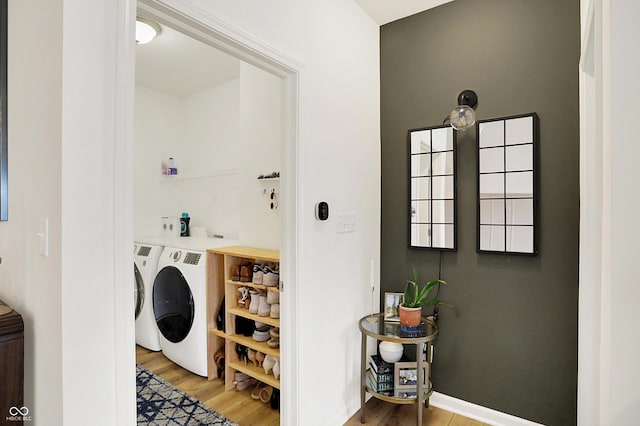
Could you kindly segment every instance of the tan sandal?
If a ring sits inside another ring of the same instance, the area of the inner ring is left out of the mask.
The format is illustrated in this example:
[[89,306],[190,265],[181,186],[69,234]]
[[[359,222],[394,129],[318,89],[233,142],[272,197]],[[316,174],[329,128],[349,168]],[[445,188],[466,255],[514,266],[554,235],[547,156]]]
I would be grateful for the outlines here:
[[263,388],[262,389],[259,394],[260,400],[265,403],[269,403],[271,399],[271,397],[273,393],[273,389],[271,386],[267,386]]
[[266,384],[262,382],[258,382],[251,394],[251,398],[255,400],[259,400],[261,399],[260,395],[262,390],[267,386]]

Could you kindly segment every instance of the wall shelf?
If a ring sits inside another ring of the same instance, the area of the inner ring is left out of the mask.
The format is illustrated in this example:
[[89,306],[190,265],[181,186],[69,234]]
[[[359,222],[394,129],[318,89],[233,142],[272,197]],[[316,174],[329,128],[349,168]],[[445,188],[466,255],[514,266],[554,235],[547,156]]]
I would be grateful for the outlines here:
[[180,173],[176,175],[166,175],[161,176],[160,181],[164,183],[169,182],[173,182],[186,180],[199,179],[226,176],[238,175],[240,171],[237,167],[232,169],[223,169],[207,171],[199,172],[184,173]]

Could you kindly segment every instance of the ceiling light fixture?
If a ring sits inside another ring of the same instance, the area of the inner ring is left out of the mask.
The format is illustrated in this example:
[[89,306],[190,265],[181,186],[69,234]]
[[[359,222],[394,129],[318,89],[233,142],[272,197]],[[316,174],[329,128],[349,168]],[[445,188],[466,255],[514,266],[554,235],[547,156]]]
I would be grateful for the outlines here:
[[477,94],[472,90],[466,89],[459,94],[457,99],[458,103],[457,107],[453,109],[448,118],[450,121],[452,127],[457,130],[465,130],[474,126],[476,121],[476,114],[474,110],[478,100]]
[[138,16],[136,19],[136,44],[146,44],[153,40],[157,35],[161,33],[161,27],[157,22]]

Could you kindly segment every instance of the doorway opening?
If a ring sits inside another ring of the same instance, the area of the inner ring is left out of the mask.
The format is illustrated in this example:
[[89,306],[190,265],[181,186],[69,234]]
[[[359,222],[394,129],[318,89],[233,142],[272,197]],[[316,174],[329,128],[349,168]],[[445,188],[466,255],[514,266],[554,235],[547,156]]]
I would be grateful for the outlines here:
[[[134,202],[134,235],[155,234],[161,216],[167,215],[158,206],[180,215],[183,205],[190,204],[191,227],[208,236],[221,235],[250,245],[280,250],[280,279],[285,285],[280,297],[282,327],[280,353],[282,367],[280,424],[295,424],[297,401],[297,362],[295,355],[297,335],[296,251],[297,171],[297,93],[299,64],[209,15],[204,15],[197,10],[180,10],[149,0],[138,1],[138,14],[159,23],[172,43],[187,43],[157,63],[150,56],[143,67],[138,50],[136,79],[143,70],[147,83],[136,82],[136,121],[134,175],[134,195],[137,199],[141,191],[150,194],[148,202]],[[140,100],[151,109],[164,114],[167,120],[145,122],[148,133],[142,136],[143,143],[139,144]],[[168,161],[171,156],[178,171],[177,179],[160,177],[162,161]],[[197,60],[191,65],[174,68],[177,62],[187,60],[175,54],[192,53]],[[277,172],[280,179],[266,185],[256,178]],[[222,79],[212,82],[212,65],[217,59]],[[277,90],[278,106],[274,112],[272,93]],[[270,196],[273,192],[279,196],[275,210]],[[143,47],[160,49],[155,40]],[[241,209],[229,209],[229,203],[237,203]],[[269,216],[260,213],[266,208],[271,211]],[[178,69],[192,71],[184,75]],[[163,75],[162,82],[152,80]]]

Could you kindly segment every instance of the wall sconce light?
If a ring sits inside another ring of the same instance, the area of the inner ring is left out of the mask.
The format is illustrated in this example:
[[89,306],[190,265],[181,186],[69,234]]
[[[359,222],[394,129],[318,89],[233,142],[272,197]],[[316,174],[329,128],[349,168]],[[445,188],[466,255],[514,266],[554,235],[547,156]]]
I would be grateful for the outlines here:
[[477,104],[478,98],[476,93],[472,90],[466,89],[459,94],[457,99],[458,103],[458,106],[452,110],[449,117],[450,123],[453,128],[457,130],[465,130],[474,126],[476,121],[476,114],[474,109]]
[[160,25],[156,22],[139,16],[137,16],[136,21],[136,43],[141,45],[146,44],[153,40],[157,35],[161,33],[161,29]]

